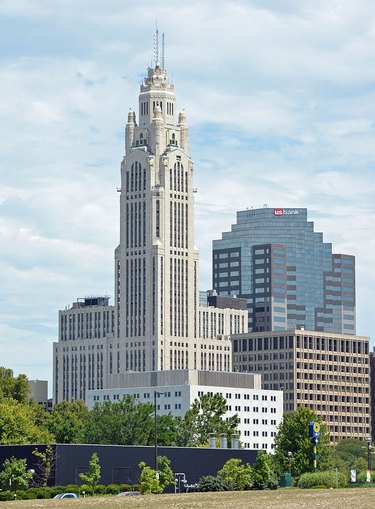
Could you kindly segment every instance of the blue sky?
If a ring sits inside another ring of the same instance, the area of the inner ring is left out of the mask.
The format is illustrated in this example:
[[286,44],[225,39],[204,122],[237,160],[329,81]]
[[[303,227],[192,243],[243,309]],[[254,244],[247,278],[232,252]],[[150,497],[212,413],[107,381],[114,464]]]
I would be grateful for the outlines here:
[[234,224],[236,211],[252,206],[306,207],[317,231],[324,231],[324,241],[333,243],[333,252],[355,254],[357,274],[357,334],[375,336],[372,316],[375,282],[374,267],[375,165],[375,6],[373,0],[283,0],[230,0],[134,2],[122,0],[1,0],[0,5],[0,155],[0,364],[37,379],[52,379],[52,342],[57,338],[57,311],[82,296],[113,293],[113,251],[118,242],[118,202],[119,170],[124,148],[123,133],[129,108],[136,109],[139,85],[151,61],[155,21],[166,35],[166,67],[176,88],[179,110],[186,109],[191,135],[190,151],[195,164],[196,208],[196,242],[201,254],[201,289],[211,287],[211,242]]

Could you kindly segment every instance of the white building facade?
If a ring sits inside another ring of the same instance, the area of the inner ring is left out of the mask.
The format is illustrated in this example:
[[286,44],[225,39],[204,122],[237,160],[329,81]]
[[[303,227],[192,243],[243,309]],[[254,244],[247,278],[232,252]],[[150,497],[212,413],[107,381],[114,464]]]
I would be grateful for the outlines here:
[[183,417],[194,401],[204,394],[220,394],[226,399],[227,408],[226,418],[237,415],[239,419],[238,429],[242,446],[248,449],[259,449],[272,453],[274,438],[277,432],[277,427],[281,421],[283,409],[283,392],[261,389],[261,375],[240,373],[232,373],[192,370],[175,370],[168,371],[123,374],[111,376],[112,387],[100,390],[91,390],[86,393],[86,402],[90,409],[97,403],[108,401],[117,402],[127,395],[133,396],[137,402],[154,404],[154,392],[157,391],[157,413],[161,415],[170,414]]

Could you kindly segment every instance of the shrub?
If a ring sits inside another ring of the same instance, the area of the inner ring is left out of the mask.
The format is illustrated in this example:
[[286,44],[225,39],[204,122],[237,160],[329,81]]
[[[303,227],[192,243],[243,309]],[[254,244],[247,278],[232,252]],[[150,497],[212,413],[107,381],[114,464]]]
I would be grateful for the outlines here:
[[[324,472],[308,473],[303,474],[300,478],[298,483],[298,487],[303,489],[308,488],[322,487],[329,488],[336,488],[336,473],[333,471],[322,471]],[[347,486],[347,478],[345,474],[339,471],[338,478],[338,484],[340,488]]]
[[272,477],[268,482],[268,489],[273,490],[275,490],[279,488],[279,483],[276,477]]
[[[120,487],[119,485],[115,484],[110,484],[105,487],[105,492],[106,494],[117,495],[120,491]],[[121,490],[122,491],[129,491],[127,490]]]
[[70,484],[65,487],[61,487],[62,489],[63,490],[58,493],[65,492],[70,492],[74,493],[79,494],[80,491],[80,487],[78,485],[72,484]]
[[252,467],[252,480],[254,489],[260,490],[267,489],[278,489],[278,482],[275,474],[273,470],[271,461],[272,461],[271,457],[263,451],[259,451],[256,458],[254,465]]
[[140,484],[120,484],[119,487],[119,492],[130,491],[140,491],[141,489],[141,488]]
[[229,482],[222,478],[209,475],[207,476],[203,476],[198,482],[198,492],[208,492],[229,491]]
[[0,501],[9,501],[14,499],[14,494],[11,492],[0,492]]
[[[24,490],[17,490],[16,493],[17,499],[20,500],[28,500],[29,498],[29,496],[28,491]],[[33,495],[31,492],[31,496],[32,498],[36,498],[32,496]]]
[[244,465],[241,459],[237,458],[232,458],[225,463],[222,469],[218,471],[218,476],[225,480],[229,483],[230,490],[241,490],[248,489],[252,486],[251,479],[251,468],[249,464]]
[[[66,492],[67,491],[65,486],[53,486],[55,487],[48,488],[47,490],[48,494],[49,492],[50,498],[52,498],[57,495],[57,494]],[[43,491],[44,493],[44,488]]]
[[53,498],[51,489],[45,488],[39,488],[37,494],[37,499],[49,499]]
[[106,486],[101,484],[97,484],[95,488],[95,494],[100,495],[105,494],[106,492]]
[[80,488],[80,494],[81,496],[83,492],[85,492],[85,496],[93,496],[94,494],[93,490],[92,489],[89,485],[85,484],[82,484]]

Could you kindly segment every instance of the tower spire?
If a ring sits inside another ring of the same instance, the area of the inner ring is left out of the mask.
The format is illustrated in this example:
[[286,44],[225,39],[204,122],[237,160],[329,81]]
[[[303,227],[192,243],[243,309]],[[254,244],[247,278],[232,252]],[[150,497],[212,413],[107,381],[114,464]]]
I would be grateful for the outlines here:
[[154,36],[154,66],[157,67],[159,66],[159,32],[157,26],[156,29]]
[[[154,35],[153,59],[153,63],[155,68],[157,67],[161,67],[161,69],[164,69],[165,63],[165,35],[164,33],[160,34],[162,35],[161,44],[161,53],[160,55],[159,40],[159,31],[156,24],[156,29]],[[161,62],[160,60],[161,57]]]

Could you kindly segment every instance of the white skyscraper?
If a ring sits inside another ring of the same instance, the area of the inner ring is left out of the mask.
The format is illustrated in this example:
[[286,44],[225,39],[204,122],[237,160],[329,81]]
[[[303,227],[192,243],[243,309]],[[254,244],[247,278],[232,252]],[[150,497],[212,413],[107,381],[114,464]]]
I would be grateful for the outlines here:
[[[135,112],[129,112],[125,138],[126,153],[121,166],[120,232],[120,244],[116,251],[116,303],[117,322],[116,336],[122,340],[126,370],[144,371],[170,369],[201,368],[201,346],[203,335],[199,328],[198,250],[194,243],[194,217],[193,164],[189,154],[189,135],[185,112],[176,114],[176,99],[173,86],[168,80],[167,73],[158,57],[158,42],[156,39],[155,66],[148,69],[148,74],[140,88],[137,123]],[[221,356],[210,355],[209,369],[230,370],[229,341],[227,350],[218,350]],[[218,321],[216,335],[230,334],[230,317],[226,328],[223,308]],[[216,338],[211,340],[212,350],[216,350],[216,346],[223,346],[223,341],[217,342]],[[237,312],[233,324],[236,320],[241,328],[240,317],[244,312]]]
[[[189,156],[189,136],[185,112],[176,115],[176,101],[173,84],[169,83],[163,60],[159,62],[158,39],[156,35],[154,62],[140,88],[138,114],[129,111],[125,137],[125,155],[121,165],[120,223],[120,243],[115,252],[115,284],[114,329],[112,333],[108,326],[105,338],[90,331],[90,335],[66,335],[67,328],[74,319],[78,323],[79,317],[70,317],[73,312],[72,307],[60,312],[60,322],[66,328],[59,331],[59,342],[54,344],[54,400],[73,399],[88,389],[101,389],[111,386],[110,375],[134,371],[152,371],[182,369],[197,369],[220,371],[231,371],[231,334],[247,332],[246,301],[232,298],[212,298],[209,306],[199,306],[199,255],[194,243],[194,209],[193,164]],[[96,313],[85,306],[85,314]]]
[[129,113],[125,139],[126,153],[121,167],[120,232],[120,244],[116,252],[116,309],[118,314],[117,335],[124,340],[126,351],[126,369],[141,371],[162,369],[166,366],[187,367],[189,363],[189,344],[197,335],[198,252],[194,246],[193,205],[193,165],[188,152],[188,130],[184,113],[180,113],[176,123],[174,87],[168,81],[166,72],[157,62],[155,68],[150,68],[139,95],[139,124],[133,111]]

